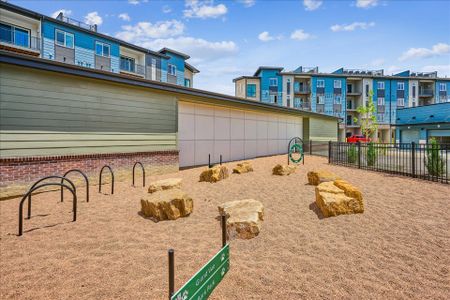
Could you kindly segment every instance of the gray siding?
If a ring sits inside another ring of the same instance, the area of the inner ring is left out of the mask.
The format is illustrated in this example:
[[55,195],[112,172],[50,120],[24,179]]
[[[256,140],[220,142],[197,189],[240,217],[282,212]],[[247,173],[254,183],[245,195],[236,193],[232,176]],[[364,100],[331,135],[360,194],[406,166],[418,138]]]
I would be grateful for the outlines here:
[[100,55],[95,55],[95,68],[100,70],[111,71],[111,58],[107,57],[99,56]]
[[177,149],[176,137],[177,127],[177,101],[175,97],[152,92],[146,89],[57,73],[1,64],[0,71],[0,150],[1,157],[29,155],[54,155],[100,153],[129,152]]
[[[159,57],[147,54],[146,57],[146,79],[156,80],[157,81],[161,81],[161,58]],[[151,70],[152,64],[152,60],[153,58],[156,63],[155,68],[156,66],[156,78],[152,78],[152,68]]]
[[70,64],[74,64],[75,62],[75,50],[73,49],[68,48],[55,45],[55,60],[61,62],[69,63]]

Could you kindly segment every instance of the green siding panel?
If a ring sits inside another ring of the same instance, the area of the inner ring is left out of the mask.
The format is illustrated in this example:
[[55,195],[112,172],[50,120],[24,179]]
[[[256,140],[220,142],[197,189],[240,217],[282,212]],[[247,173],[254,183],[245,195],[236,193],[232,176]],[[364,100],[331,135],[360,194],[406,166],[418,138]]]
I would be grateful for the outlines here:
[[147,89],[51,72],[2,64],[0,70],[0,157],[39,155],[57,155],[126,152],[177,150],[177,98],[171,95],[153,92]]

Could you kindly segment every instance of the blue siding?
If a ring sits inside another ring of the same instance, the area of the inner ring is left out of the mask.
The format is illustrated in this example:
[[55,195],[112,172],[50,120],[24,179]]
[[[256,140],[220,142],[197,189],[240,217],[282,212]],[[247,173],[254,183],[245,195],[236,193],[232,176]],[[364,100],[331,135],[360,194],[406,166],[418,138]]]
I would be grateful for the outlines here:
[[262,102],[271,103],[270,97],[269,94],[270,79],[273,78],[277,78],[277,82],[278,86],[277,91],[277,97],[278,105],[282,106],[282,88],[283,90],[282,81],[282,76],[279,75],[279,70],[263,69],[262,69],[259,75],[261,78],[260,82],[261,84],[261,100]]
[[424,124],[429,123],[450,123],[450,102],[442,103],[430,105],[415,107],[411,108],[399,109],[397,112],[396,125]]
[[[324,80],[325,87],[324,102],[324,113],[328,115],[339,116],[337,117],[343,118],[345,117],[346,99],[346,78],[342,77],[319,77],[313,76],[311,82],[311,110],[317,113],[317,96],[320,96],[317,93],[317,80]],[[341,81],[341,100],[340,102],[342,106],[341,113],[337,114],[334,113],[333,106],[338,95],[334,95],[334,81],[336,80]]]
[[183,85],[184,87],[184,73],[185,61],[184,57],[181,56],[176,54],[169,51],[168,52],[167,50],[166,55],[170,57],[167,61],[167,64],[171,64],[175,66],[177,71],[176,73],[177,81],[177,85]]
[[[380,124],[389,124],[390,119],[389,118],[391,111],[390,105],[391,106],[392,105],[391,84],[391,80],[387,79],[374,79],[373,82],[373,101],[376,108],[377,114],[377,122]],[[383,113],[378,113],[378,82],[384,82],[385,88],[385,97],[384,95],[385,103],[385,112]],[[391,121],[393,122],[392,118]]]
[[166,59],[162,59],[161,62],[161,81],[163,82],[167,82],[167,70],[168,60]]

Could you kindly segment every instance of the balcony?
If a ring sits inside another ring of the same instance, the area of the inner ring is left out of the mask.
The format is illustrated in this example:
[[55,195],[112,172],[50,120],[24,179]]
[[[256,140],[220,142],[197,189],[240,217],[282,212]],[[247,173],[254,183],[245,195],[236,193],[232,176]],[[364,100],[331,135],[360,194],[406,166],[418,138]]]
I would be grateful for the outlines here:
[[145,77],[146,72],[144,71],[146,70],[145,66],[137,64],[129,63],[128,63],[125,61],[121,61],[120,66],[120,72],[129,75],[133,75],[143,77]]
[[297,94],[308,94],[312,91],[311,90],[309,86],[302,86],[304,87],[300,87],[294,88],[294,93]]
[[355,128],[360,126],[359,122],[354,122],[354,120],[350,120],[348,118],[345,124],[346,127],[351,127]]
[[433,97],[434,93],[432,88],[424,88],[420,87],[419,90],[419,97]]
[[349,89],[351,90],[347,89],[346,94],[348,96],[361,96],[362,94],[362,92],[360,91],[355,90],[351,89]]
[[380,114],[384,114],[385,112],[385,105],[377,105],[377,113]]
[[28,54],[35,55],[39,55],[41,47],[41,39],[38,37],[30,36],[29,32],[18,30],[9,30],[4,28],[0,28],[0,49],[4,49],[6,50]]
[[334,105],[333,103],[333,112],[338,114],[342,112],[342,104],[335,103]]
[[316,112],[319,113],[324,113],[324,111],[325,105],[323,104],[316,104]]

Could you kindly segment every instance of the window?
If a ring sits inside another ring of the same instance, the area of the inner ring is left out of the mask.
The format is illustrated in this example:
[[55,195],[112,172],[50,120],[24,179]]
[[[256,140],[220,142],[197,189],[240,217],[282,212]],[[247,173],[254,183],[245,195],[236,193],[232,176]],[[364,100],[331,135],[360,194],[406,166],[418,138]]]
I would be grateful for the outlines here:
[[121,56],[120,59],[120,69],[124,71],[131,72],[135,72],[135,59],[133,58],[128,57],[124,56]]
[[415,98],[416,98],[416,90],[417,86],[415,85],[413,85],[412,88],[412,97]]
[[74,35],[71,33],[66,32],[58,29],[56,29],[56,32],[55,41],[57,45],[69,48],[74,48]]
[[323,88],[325,85],[324,80],[317,80],[317,87],[319,88]]
[[369,95],[369,84],[366,84],[365,93],[366,97],[370,96]]
[[440,92],[446,91],[446,84],[444,83],[439,83],[439,91],[442,91]]
[[384,106],[385,104],[385,98],[381,97],[379,97],[378,100],[378,106]]
[[317,96],[317,104],[324,104],[324,96]]
[[272,103],[277,103],[277,95],[271,94],[269,96],[271,104]]
[[341,96],[336,96],[334,100],[334,103],[337,104],[341,104]]
[[256,97],[256,84],[247,84],[247,97],[257,98]]
[[397,86],[397,90],[404,90],[404,82],[398,82]]
[[287,79],[287,83],[286,92],[289,96],[290,93],[291,87],[291,80],[289,79]]
[[269,81],[269,85],[272,86],[278,86],[278,79],[276,78],[270,78]]
[[191,87],[191,80],[187,78],[185,78],[184,81],[184,86],[187,87]]
[[286,100],[287,98],[287,105],[285,106],[290,107],[291,107],[290,102],[291,102],[290,97],[291,96],[287,96]]
[[404,98],[398,98],[397,101],[397,106],[402,107],[404,106]]
[[10,25],[2,23],[0,23],[0,41],[12,44],[23,47],[27,47],[27,49],[30,45],[30,34],[29,30]]
[[300,108],[301,106],[301,99],[297,97],[295,98],[294,99],[294,108]]
[[156,80],[156,60],[155,58],[151,58],[151,78],[152,80]]
[[109,57],[110,55],[110,45],[108,44],[96,41],[95,46],[96,55],[100,56]]
[[381,81],[379,82],[377,82],[377,89],[381,90],[385,89],[385,83]]
[[341,88],[341,84],[342,84],[341,80],[334,80],[334,88],[339,89]]
[[175,65],[169,64],[168,67],[168,74],[171,75],[176,76],[176,70],[177,70]]

